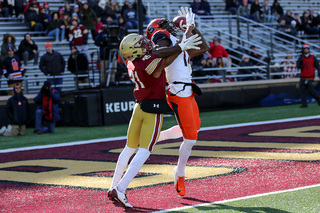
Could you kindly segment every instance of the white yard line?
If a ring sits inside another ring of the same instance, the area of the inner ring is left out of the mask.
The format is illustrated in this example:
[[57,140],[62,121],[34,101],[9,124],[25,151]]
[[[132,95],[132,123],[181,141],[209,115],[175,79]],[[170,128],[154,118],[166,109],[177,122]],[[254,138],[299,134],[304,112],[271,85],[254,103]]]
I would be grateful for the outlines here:
[[292,189],[285,190],[272,192],[260,194],[243,197],[226,200],[209,203],[200,204],[198,205],[188,206],[176,208],[166,210],[156,211],[152,213],[164,213],[172,211],[181,211],[181,210],[193,208],[207,206],[212,205],[225,203],[242,200],[253,198],[254,198],[271,195],[275,194],[279,194],[283,193],[296,191],[310,188],[319,187],[320,187],[320,184],[316,184],[316,185],[307,186],[303,187],[300,187]]
[[[18,148],[14,148],[10,149],[0,150],[0,153],[7,153],[21,151],[37,150],[38,149],[52,148],[68,146],[80,145],[87,144],[103,142],[126,139],[126,136],[121,136],[119,137],[108,138],[96,139],[83,141],[67,142],[69,143],[54,144],[39,146],[26,147]],[[276,120],[268,121],[255,122],[226,125],[221,126],[205,127],[201,128],[200,131],[210,130],[221,129],[237,127],[249,126],[266,124],[275,123],[276,123],[305,120],[312,119],[316,119],[320,118],[320,114],[319,116],[312,116],[293,118]]]

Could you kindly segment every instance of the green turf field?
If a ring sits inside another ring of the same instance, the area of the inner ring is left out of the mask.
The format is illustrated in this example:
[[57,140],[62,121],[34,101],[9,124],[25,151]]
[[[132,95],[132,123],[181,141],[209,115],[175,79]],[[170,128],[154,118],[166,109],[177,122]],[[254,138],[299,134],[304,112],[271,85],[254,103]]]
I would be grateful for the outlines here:
[[313,188],[302,189],[293,191],[260,196],[253,198],[241,199],[237,201],[227,202],[218,203],[214,205],[201,205],[193,208],[189,208],[178,211],[169,211],[172,212],[206,212],[233,213],[318,213],[320,208],[320,200],[319,202],[320,194],[320,187],[311,187]]
[[[3,149],[25,147],[43,145],[79,141],[112,137],[125,136],[128,124],[121,125],[92,127],[57,127],[55,134],[47,134],[39,135],[33,134],[33,128],[27,128],[25,136],[9,137],[0,136],[0,150]],[[284,106],[252,108],[248,109],[226,110],[221,110],[209,112],[202,112],[200,115],[202,123],[201,127],[215,126],[242,123],[271,120],[318,115],[320,114],[320,107],[315,103],[311,103],[308,108],[299,108],[298,104]],[[173,116],[166,117],[164,119],[163,130],[177,124]]]

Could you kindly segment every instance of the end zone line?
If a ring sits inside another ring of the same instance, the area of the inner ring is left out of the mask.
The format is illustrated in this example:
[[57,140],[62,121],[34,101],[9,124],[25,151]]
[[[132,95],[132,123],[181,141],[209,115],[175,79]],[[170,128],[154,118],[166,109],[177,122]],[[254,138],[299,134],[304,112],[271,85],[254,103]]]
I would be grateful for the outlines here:
[[209,203],[200,204],[196,205],[181,207],[166,210],[162,210],[153,212],[154,213],[166,213],[172,211],[179,211],[181,210],[193,208],[207,206],[212,205],[225,203],[242,200],[253,198],[261,197],[275,194],[279,194],[283,193],[296,191],[310,188],[319,187],[320,187],[320,184],[316,184],[316,185],[307,186],[303,187],[300,187],[292,189],[285,190],[272,192],[265,193],[261,194],[253,195],[242,197],[225,200]]
[[[80,145],[93,143],[106,142],[116,140],[122,140],[126,139],[126,136],[118,136],[120,137],[105,138],[99,139],[95,139],[83,141],[67,142],[66,143],[54,144],[38,146],[28,147],[16,148],[0,150],[0,153],[7,153],[21,151],[37,150],[38,149],[53,148],[67,146]],[[283,119],[266,121],[252,122],[246,123],[242,123],[226,125],[219,126],[205,127],[200,128],[200,131],[202,131],[220,129],[239,127],[240,127],[265,124],[276,123],[295,121],[306,120],[315,119],[319,119],[320,115],[316,116],[311,116],[292,118]]]

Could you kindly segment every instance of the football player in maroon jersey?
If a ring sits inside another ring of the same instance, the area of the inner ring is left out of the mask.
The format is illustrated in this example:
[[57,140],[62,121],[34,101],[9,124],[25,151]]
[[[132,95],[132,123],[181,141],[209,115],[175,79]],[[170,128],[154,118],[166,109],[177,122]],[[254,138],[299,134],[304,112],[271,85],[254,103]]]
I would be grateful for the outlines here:
[[[127,132],[127,142],[125,147],[119,156],[113,178],[112,184],[108,193],[109,199],[120,202],[126,207],[132,208],[132,205],[128,203],[125,192],[129,184],[139,171],[151,153],[160,133],[163,119],[163,114],[160,112],[149,113],[145,108],[143,111],[141,103],[146,100],[161,100],[165,101],[165,88],[166,80],[164,68],[172,63],[175,58],[183,51],[189,49],[198,49],[197,45],[201,44],[200,38],[196,35],[188,39],[184,36],[180,44],[172,47],[164,48],[162,52],[156,54],[151,53],[154,47],[154,43],[141,35],[135,34],[130,34],[121,41],[119,49],[121,54],[128,60],[127,66],[129,75],[135,86],[134,91],[134,95],[136,102]],[[122,176],[128,164],[129,160],[138,147],[138,152],[132,160],[126,172],[122,178]]]

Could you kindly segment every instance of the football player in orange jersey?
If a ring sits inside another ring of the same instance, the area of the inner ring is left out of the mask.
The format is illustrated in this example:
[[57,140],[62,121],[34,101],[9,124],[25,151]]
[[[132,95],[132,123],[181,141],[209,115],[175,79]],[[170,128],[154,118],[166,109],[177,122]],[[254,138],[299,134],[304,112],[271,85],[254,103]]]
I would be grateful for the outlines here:
[[[200,49],[192,49],[184,51],[167,67],[165,68],[167,81],[169,85],[167,92],[167,100],[169,105],[174,112],[179,127],[175,126],[160,133],[159,141],[169,138],[172,138],[172,135],[179,135],[182,131],[183,138],[183,142],[180,147],[178,163],[174,170],[174,187],[180,196],[185,196],[185,168],[193,146],[197,140],[201,122],[199,115],[199,109],[194,96],[196,93],[200,94],[201,90],[192,81],[192,69],[190,63],[189,65],[190,58],[200,55],[208,51],[209,47],[206,41],[200,32],[195,26],[194,18],[194,14],[190,8],[178,10],[179,16],[186,16],[186,26],[182,27],[187,29],[184,34],[188,37],[192,34],[198,34],[201,38],[202,44],[200,45]],[[147,26],[147,35],[156,44],[161,48],[173,46],[180,41],[175,36],[175,24],[165,19],[155,19]],[[157,50],[152,51],[157,55]]]
[[[183,51],[191,48],[198,49],[197,45],[201,44],[200,38],[196,35],[187,39],[185,36],[181,43],[176,46],[171,47],[161,51],[157,54],[153,54],[154,43],[141,35],[135,34],[130,34],[121,41],[119,49],[121,54],[128,60],[127,66],[130,78],[135,85],[134,91],[134,95],[136,102],[127,132],[127,142],[125,147],[119,156],[113,178],[112,184],[108,193],[109,199],[120,202],[123,206],[132,208],[132,205],[128,203],[125,192],[129,184],[140,170],[152,151],[161,130],[163,118],[163,112],[150,111],[142,106],[145,100],[160,100],[165,101],[165,89],[166,81],[164,69],[167,66]],[[128,164],[129,159],[138,147],[138,151],[132,160],[125,174],[123,174]],[[155,105],[151,104],[151,108]]]

